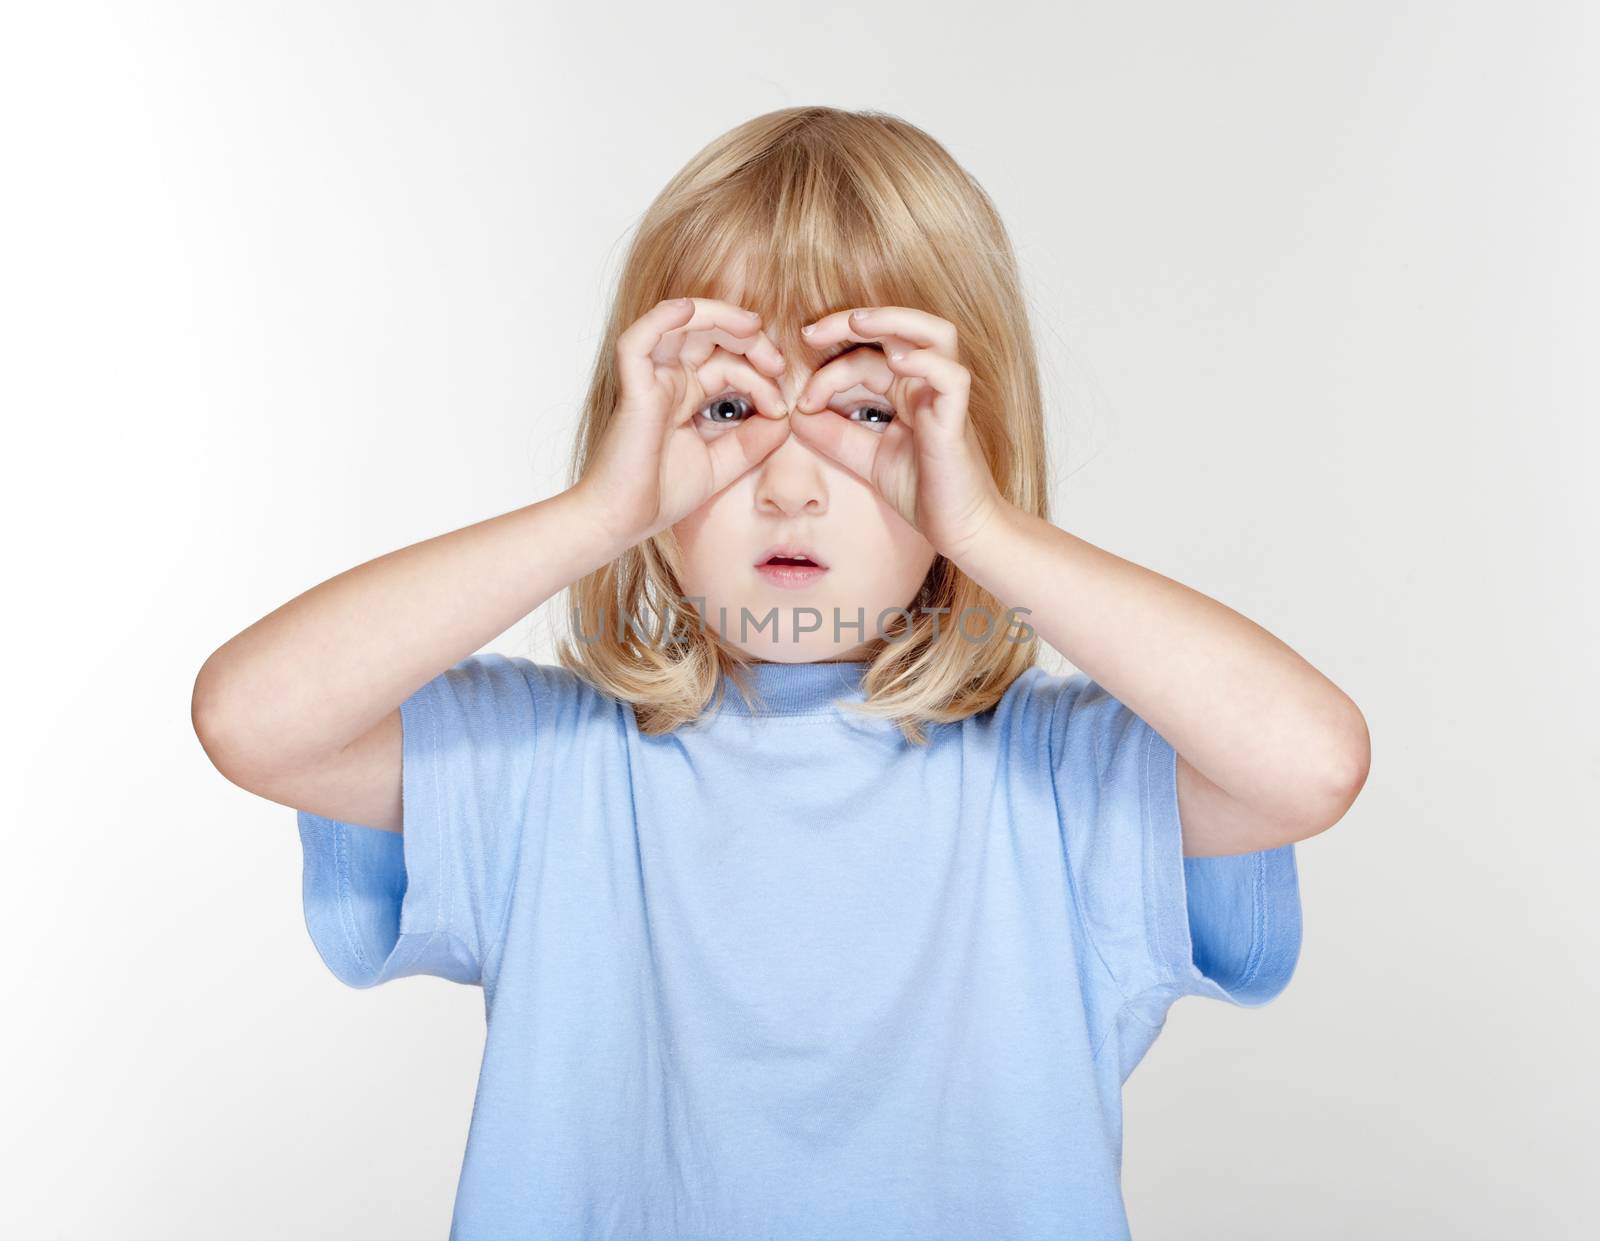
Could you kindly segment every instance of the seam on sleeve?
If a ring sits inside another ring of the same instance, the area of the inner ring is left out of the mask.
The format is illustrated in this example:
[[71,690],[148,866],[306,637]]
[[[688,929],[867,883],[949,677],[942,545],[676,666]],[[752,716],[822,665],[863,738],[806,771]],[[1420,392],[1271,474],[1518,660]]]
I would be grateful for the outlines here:
[[1246,962],[1237,979],[1231,981],[1228,989],[1234,991],[1244,990],[1256,982],[1267,962],[1269,945],[1276,927],[1269,922],[1273,911],[1267,884],[1267,851],[1257,851],[1252,857],[1251,889],[1252,911],[1252,942]]
[[[438,723],[433,699],[440,687],[431,680],[416,698],[418,722],[423,727],[423,735],[414,749],[415,755],[429,755],[423,771],[417,773],[419,787],[426,779],[428,805],[417,807],[419,821],[431,812],[434,817],[433,829],[434,875],[441,890],[437,893],[432,926],[425,929],[431,934],[443,931],[447,928],[447,907],[451,885],[444,846],[444,831],[455,826],[447,820],[454,818],[443,797],[438,770],[443,760],[440,751],[442,731]],[[406,827],[403,808],[402,832]]]
[[434,696],[453,688],[451,682],[456,673],[454,668],[426,685],[415,701],[419,721],[425,729],[423,743],[415,751],[428,756],[422,774],[427,783],[429,805],[422,810],[425,815],[431,812],[437,891],[433,926],[427,930],[430,935],[443,935],[458,945],[464,957],[481,977],[482,967],[478,954],[472,951],[470,939],[461,933],[456,923],[458,877],[453,868],[446,833],[455,833],[459,839],[462,829],[454,804],[446,797],[440,769],[446,759],[441,750],[444,732]]
[[494,938],[483,946],[480,973],[485,990],[486,1003],[492,1005],[497,987],[503,949],[516,899],[516,889],[521,877],[523,852],[529,827],[527,819],[537,766],[543,759],[545,744],[539,737],[539,731],[547,714],[549,697],[553,692],[545,682],[543,672],[535,661],[529,661],[526,670],[517,660],[507,660],[525,686],[529,702],[527,762],[520,801],[513,803],[513,809],[523,817],[516,825],[517,846],[511,861],[511,872],[507,879],[507,893]]
[[[444,731],[438,719],[432,693],[425,696],[425,714],[431,736],[427,752],[432,756],[427,764],[429,779],[433,790],[431,799],[436,812],[435,829],[436,870],[442,888],[437,916],[436,931],[451,931],[454,927],[455,878],[450,868],[450,852],[446,847],[446,831],[459,832],[454,805],[445,798],[440,771],[446,758],[441,749]],[[447,673],[443,685],[448,685],[450,677]]]
[[1093,1063],[1098,1061],[1112,1034],[1117,1029],[1122,1013],[1128,1009],[1128,1004],[1124,1001],[1110,1017],[1093,1050],[1091,1057]]
[[[1160,898],[1163,892],[1159,835],[1154,818],[1156,793],[1153,754],[1157,732],[1147,725],[1139,753],[1141,855],[1146,864],[1141,868],[1142,900],[1148,952],[1159,976],[1154,984],[1127,998],[1130,1004],[1140,997],[1176,981],[1176,973],[1183,968],[1179,958],[1188,939],[1187,918],[1187,885],[1183,875],[1182,833],[1181,816],[1178,825],[1177,859],[1179,890],[1183,897],[1182,910],[1171,910]],[[1173,796],[1176,805],[1176,751],[1173,747]],[[1187,948],[1192,962],[1192,944]],[[1176,920],[1181,916],[1183,920],[1181,927]]]
[[344,823],[330,821],[332,828],[338,910],[340,923],[357,965],[364,975],[371,973],[372,968],[366,957],[353,914],[353,886],[351,881],[348,837],[349,829]]
[[1121,1026],[1126,1017],[1153,1031],[1159,1032],[1165,1026],[1165,1018],[1160,1022],[1150,1022],[1136,1011],[1139,1006],[1147,1002],[1150,997],[1166,990],[1175,990],[1166,984],[1155,984],[1125,1000],[1112,1016],[1093,1050],[1091,1061],[1098,1062],[1111,1037]]
[[1229,989],[1240,990],[1254,982],[1264,962],[1267,939],[1267,903],[1265,889],[1265,860],[1258,852],[1252,859],[1251,876],[1252,928],[1252,941],[1245,965]]
[[381,833],[381,829],[371,828],[300,811],[302,822],[310,822],[325,840],[329,867],[327,920],[320,921],[308,910],[307,924],[318,952],[337,978],[349,986],[364,989],[408,973],[437,935],[431,931],[408,932],[397,928],[393,942],[383,947],[377,957],[369,956],[356,912],[358,905],[353,844],[356,832]]
[[[1258,850],[1237,859],[1245,870],[1240,897],[1249,901],[1249,944],[1240,968],[1221,977],[1212,976],[1196,959],[1197,948],[1191,923],[1194,901],[1189,862],[1183,857],[1181,812],[1177,800],[1177,751],[1151,727],[1147,735],[1141,792],[1146,855],[1147,927],[1158,975],[1156,982],[1129,999],[1133,1003],[1165,990],[1175,1000],[1189,994],[1220,998],[1248,1008],[1265,1000],[1253,1000],[1249,994],[1278,964],[1275,939],[1281,938],[1280,925],[1293,921],[1296,912],[1286,909],[1271,886],[1278,850]],[[1158,823],[1169,812],[1176,819],[1176,859],[1165,853]],[[1170,766],[1153,762],[1150,754],[1164,746],[1171,756]]]
[[[1158,982],[1134,994],[1123,1003],[1113,1015],[1093,1052],[1092,1061],[1098,1061],[1113,1034],[1128,1021],[1136,1022],[1141,1026],[1157,1033],[1164,1029],[1171,1005],[1184,994],[1182,988],[1170,983]],[[1140,1010],[1158,1007],[1162,1015],[1159,1021],[1151,1021],[1141,1014]]]
[[[1179,985],[1157,982],[1135,993],[1114,1013],[1092,1054],[1091,1062],[1098,1064],[1115,1034],[1120,1035],[1135,1028],[1147,1032],[1142,1048],[1127,1061],[1119,1060],[1119,1077],[1124,1082],[1164,1030],[1172,1004],[1185,993]],[[1119,1036],[1117,1044],[1119,1055],[1126,1044]]]
[[[1126,986],[1113,969],[1091,930],[1074,867],[1068,835],[1072,827],[1064,807],[1064,797],[1058,781],[1059,773],[1054,747],[1057,719],[1063,699],[1068,698],[1069,677],[1055,695],[1046,727],[1048,773],[1055,804],[1058,829],[1061,839],[1064,866],[1076,924],[1124,1003],[1129,999]],[[1099,740],[1093,735],[1093,765],[1096,780],[1099,772]],[[1064,740],[1066,724],[1063,720],[1060,726]],[[1098,806],[1099,788],[1096,794]]]

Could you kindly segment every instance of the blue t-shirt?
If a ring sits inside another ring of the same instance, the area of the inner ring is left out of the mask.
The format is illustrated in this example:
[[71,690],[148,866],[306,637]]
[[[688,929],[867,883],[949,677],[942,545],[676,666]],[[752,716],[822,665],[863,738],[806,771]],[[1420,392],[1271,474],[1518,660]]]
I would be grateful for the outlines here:
[[892,722],[858,719],[829,700],[861,700],[863,663],[755,664],[768,707],[752,713],[731,686],[721,708],[665,737],[640,734],[632,710],[559,666],[485,653],[448,669],[402,704],[404,834],[299,814],[306,927],[328,968],[353,988],[424,973],[483,987],[488,1027],[481,1076],[455,1202],[451,1238],[655,1238],[1123,1238],[1121,1087],[1183,994],[1260,1006],[1285,988],[1300,952],[1300,899],[1293,846],[1227,857],[1182,857],[1174,749],[1094,681],[1029,667],[991,710],[931,729],[925,748],[907,742]]

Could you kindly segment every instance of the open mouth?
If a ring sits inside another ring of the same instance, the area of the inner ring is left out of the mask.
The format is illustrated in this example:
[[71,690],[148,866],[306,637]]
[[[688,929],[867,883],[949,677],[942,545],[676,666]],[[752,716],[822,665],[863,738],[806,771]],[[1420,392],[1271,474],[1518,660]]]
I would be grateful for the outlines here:
[[800,588],[811,584],[828,571],[828,566],[817,558],[809,549],[786,547],[772,549],[754,566],[757,572],[770,583],[784,588]]

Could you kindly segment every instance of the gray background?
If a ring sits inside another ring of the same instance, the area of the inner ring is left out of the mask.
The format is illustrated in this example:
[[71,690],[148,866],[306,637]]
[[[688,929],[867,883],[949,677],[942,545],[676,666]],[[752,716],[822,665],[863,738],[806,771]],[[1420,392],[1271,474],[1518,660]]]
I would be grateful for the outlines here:
[[[0,20],[0,234],[9,672],[5,1072],[0,1229],[24,1237],[402,1237],[446,1234],[481,1051],[482,994],[431,978],[350,991],[323,968],[303,927],[294,813],[231,786],[210,767],[188,724],[193,674],[215,646],[283,601],[359,561],[550,495],[559,478],[621,239],[665,179],[708,139],[758,112],[803,102],[886,109],[924,126],[987,185],[1014,233],[1045,351],[1063,526],[1232,605],[1288,642],[1352,695],[1370,720],[1375,755],[1367,789],[1343,824],[1299,848],[1306,942],[1289,990],[1260,1011],[1186,998],[1126,1090],[1125,1190],[1135,1237],[1595,1237],[1600,1217],[1578,1174],[1597,1153],[1595,1058],[1596,690],[1595,455],[1600,12],[1594,4],[1358,4],[606,6],[581,15],[542,5],[11,5]],[[491,645],[543,658],[549,608]]]

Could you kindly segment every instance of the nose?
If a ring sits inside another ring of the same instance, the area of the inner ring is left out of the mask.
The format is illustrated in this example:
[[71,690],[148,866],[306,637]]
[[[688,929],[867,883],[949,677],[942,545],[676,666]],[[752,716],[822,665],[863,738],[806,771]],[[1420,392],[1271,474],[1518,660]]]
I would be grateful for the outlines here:
[[792,431],[756,468],[755,504],[759,512],[775,515],[819,515],[827,511],[827,493],[821,461],[813,449],[808,446]]

